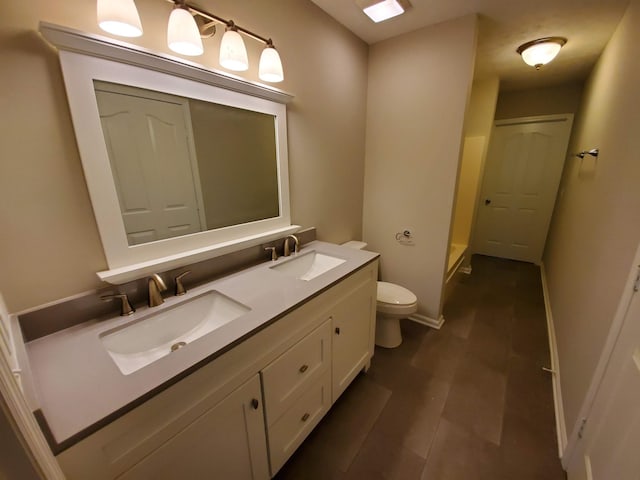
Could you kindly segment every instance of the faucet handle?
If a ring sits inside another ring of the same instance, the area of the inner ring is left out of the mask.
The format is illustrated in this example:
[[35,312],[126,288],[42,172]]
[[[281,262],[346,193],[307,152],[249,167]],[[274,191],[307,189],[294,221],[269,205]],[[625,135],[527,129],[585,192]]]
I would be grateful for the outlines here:
[[264,250],[266,251],[270,251],[271,253],[271,259],[272,261],[276,261],[278,258],[278,257],[275,246],[271,246],[269,247],[265,247]]
[[132,314],[136,311],[131,305],[129,300],[127,294],[114,294],[112,295],[101,296],[100,299],[103,301],[111,301],[116,298],[121,300],[121,311],[120,316],[127,316]]
[[182,282],[182,278],[191,273],[191,272],[192,271],[188,270],[176,276],[174,280],[175,280],[175,296],[181,296],[185,294],[187,292]]

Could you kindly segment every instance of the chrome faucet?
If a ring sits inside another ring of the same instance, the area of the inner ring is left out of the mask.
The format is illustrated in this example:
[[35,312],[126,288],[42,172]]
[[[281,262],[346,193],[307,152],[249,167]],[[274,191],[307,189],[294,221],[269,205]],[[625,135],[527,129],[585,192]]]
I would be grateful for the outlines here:
[[291,234],[286,237],[284,243],[284,251],[283,255],[286,257],[291,255],[291,250],[289,244],[289,240],[292,239],[294,240],[294,252],[292,253],[297,254],[299,251],[299,241],[297,237],[295,235]]
[[148,303],[149,307],[153,307],[161,305],[165,301],[160,293],[168,289],[166,285],[162,279],[158,274],[153,274],[148,280]]

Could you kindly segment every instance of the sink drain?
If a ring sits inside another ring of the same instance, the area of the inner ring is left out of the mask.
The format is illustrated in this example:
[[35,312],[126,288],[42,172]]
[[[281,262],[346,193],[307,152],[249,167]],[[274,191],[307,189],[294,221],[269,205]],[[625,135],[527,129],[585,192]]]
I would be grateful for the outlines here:
[[173,352],[185,346],[186,346],[186,342],[182,341],[176,343],[171,346],[171,352]]

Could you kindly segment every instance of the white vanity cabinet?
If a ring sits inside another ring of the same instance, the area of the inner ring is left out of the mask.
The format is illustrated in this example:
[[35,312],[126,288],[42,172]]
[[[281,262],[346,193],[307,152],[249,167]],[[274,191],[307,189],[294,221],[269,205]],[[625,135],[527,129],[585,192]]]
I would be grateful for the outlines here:
[[373,281],[373,290],[370,283],[364,283],[358,286],[336,304],[332,312],[333,339],[332,346],[332,397],[334,403],[360,371],[368,369],[373,351],[375,335],[375,318],[377,289],[377,283]]
[[[274,476],[331,407],[333,403],[361,370],[368,368],[374,344],[377,261],[373,261],[325,290],[174,384],[59,454],[57,458],[69,480],[90,478],[94,480],[119,479],[133,480],[186,478],[191,479],[217,478],[233,480],[265,479]],[[143,368],[132,375],[145,373]]]
[[261,396],[259,377],[256,375],[222,401],[118,478],[122,480],[161,480],[218,478],[223,479],[269,479],[269,473],[267,461],[263,411],[260,400]]

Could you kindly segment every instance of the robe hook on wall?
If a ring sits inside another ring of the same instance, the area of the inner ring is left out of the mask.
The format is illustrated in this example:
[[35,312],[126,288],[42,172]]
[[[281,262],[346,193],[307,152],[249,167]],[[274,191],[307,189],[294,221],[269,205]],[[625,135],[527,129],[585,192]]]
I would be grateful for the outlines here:
[[583,159],[585,155],[590,155],[596,158],[597,158],[599,154],[599,148],[595,148],[587,151],[582,151],[576,154],[575,156],[580,158]]

